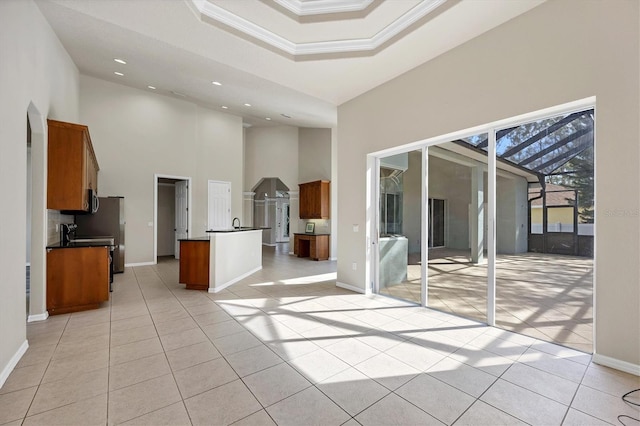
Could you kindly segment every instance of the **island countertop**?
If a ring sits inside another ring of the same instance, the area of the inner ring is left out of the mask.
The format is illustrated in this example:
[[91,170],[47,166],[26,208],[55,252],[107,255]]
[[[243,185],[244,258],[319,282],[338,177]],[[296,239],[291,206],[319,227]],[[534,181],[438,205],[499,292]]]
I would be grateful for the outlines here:
[[183,238],[178,239],[178,241],[209,241],[217,234],[237,233],[241,232],[256,231],[262,231],[266,229],[272,229],[270,228],[262,228],[244,227],[239,228],[232,228],[221,230],[210,230],[204,231],[209,235],[202,236]]
[[235,232],[256,231],[260,231],[268,229],[272,229],[268,227],[254,228],[256,227],[239,227],[237,228],[231,228],[219,230],[207,230],[206,233],[224,233]]

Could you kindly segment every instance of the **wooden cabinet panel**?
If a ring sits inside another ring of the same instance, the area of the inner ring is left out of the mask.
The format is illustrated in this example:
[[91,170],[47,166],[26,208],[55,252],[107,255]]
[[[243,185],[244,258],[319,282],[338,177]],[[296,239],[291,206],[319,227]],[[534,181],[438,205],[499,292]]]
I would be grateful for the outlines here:
[[330,216],[330,181],[319,180],[317,181],[300,184],[299,211],[299,215],[301,219],[328,219]]
[[300,257],[309,257],[314,260],[328,260],[329,256],[329,235],[299,234],[294,234],[294,254]]
[[179,277],[179,283],[186,284],[186,289],[203,290],[208,290],[209,286],[210,270],[210,241],[180,241],[180,254]]
[[72,248],[52,249],[47,252],[47,311],[52,315],[98,308],[101,302],[109,300],[109,253],[107,247],[83,247],[81,248]]
[[97,174],[99,169],[93,148],[87,126],[70,123],[48,120],[48,175],[47,208],[55,210],[78,211],[87,211],[91,205],[87,191],[91,188],[96,194],[98,190]]

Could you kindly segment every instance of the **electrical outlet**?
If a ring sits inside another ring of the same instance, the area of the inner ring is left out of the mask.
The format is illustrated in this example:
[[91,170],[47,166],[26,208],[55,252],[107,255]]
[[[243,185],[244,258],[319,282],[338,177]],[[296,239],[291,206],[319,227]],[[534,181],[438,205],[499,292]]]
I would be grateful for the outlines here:
[[55,231],[58,232],[59,232],[60,225],[56,223],[55,226]]
[[352,263],[352,268],[354,271],[357,270],[357,263],[355,262]]
[[357,224],[353,224],[353,232],[358,232],[359,230],[359,225]]

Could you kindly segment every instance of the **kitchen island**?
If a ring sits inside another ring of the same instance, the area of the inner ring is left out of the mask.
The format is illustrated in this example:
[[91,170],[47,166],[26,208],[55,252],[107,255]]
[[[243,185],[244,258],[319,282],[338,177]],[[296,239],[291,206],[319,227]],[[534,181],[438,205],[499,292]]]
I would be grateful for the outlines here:
[[184,239],[180,239],[180,265],[179,282],[185,284],[187,289],[206,290],[210,293],[216,293],[224,289],[246,277],[262,269],[262,229],[248,228],[233,228],[228,230],[207,231],[208,236]]

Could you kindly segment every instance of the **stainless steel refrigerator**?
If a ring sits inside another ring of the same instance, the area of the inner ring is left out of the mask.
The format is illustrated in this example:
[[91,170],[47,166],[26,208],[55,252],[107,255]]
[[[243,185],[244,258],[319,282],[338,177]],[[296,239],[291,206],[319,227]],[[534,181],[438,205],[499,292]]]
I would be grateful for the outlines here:
[[83,236],[110,236],[114,237],[115,248],[113,258],[114,273],[119,273],[124,272],[125,258],[125,228],[124,197],[112,196],[108,197],[99,197],[99,207],[97,212],[93,214],[79,215],[75,215],[75,222],[77,226],[76,235],[77,239]]

